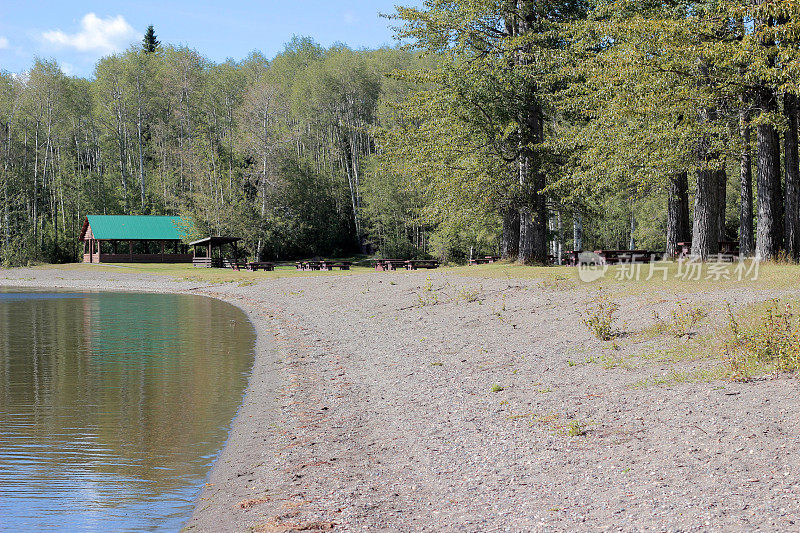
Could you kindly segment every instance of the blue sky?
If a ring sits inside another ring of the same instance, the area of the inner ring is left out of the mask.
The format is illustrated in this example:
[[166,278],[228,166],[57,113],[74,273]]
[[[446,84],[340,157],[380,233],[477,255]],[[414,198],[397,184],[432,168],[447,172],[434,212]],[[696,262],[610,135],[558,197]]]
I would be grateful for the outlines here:
[[35,56],[56,59],[67,74],[90,77],[97,58],[126,48],[130,43],[140,41],[147,25],[153,24],[162,43],[182,44],[194,48],[213,61],[222,61],[227,58],[242,59],[252,50],[260,50],[268,57],[274,56],[293,35],[308,36],[326,46],[338,41],[356,48],[394,44],[391,22],[379,17],[378,13],[393,13],[395,5],[421,5],[421,0],[277,0],[216,2],[200,0],[142,0],[127,2],[76,0],[47,1],[0,0],[0,70],[20,72],[29,68]]

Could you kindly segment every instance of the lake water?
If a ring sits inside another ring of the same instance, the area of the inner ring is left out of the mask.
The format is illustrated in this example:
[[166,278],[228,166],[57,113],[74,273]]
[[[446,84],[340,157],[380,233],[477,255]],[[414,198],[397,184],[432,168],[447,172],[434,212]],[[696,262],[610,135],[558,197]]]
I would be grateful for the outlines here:
[[225,438],[241,399],[253,359],[255,332],[242,311],[218,300],[198,296],[124,293],[15,292],[0,289],[0,531],[178,531],[191,514],[193,503]]

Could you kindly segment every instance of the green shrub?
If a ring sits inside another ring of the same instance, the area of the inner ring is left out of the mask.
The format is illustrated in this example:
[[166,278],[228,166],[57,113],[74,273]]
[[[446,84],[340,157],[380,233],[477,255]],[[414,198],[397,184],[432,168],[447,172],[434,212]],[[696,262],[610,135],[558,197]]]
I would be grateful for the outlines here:
[[678,308],[671,311],[669,320],[664,320],[657,313],[653,313],[658,323],[656,327],[656,332],[662,334],[667,334],[679,338],[691,335],[696,332],[696,327],[702,320],[708,316],[708,312],[704,309],[696,306],[694,307],[679,303]]
[[583,314],[583,322],[594,336],[603,341],[609,341],[621,334],[615,326],[618,318],[619,305],[609,299],[605,293],[600,292],[596,297],[590,300],[587,304]]
[[772,299],[760,315],[749,323],[738,320],[728,305],[728,338],[723,347],[725,359],[730,369],[732,378],[737,380],[748,379],[759,364],[773,365],[776,371],[800,371],[800,319],[793,303]]

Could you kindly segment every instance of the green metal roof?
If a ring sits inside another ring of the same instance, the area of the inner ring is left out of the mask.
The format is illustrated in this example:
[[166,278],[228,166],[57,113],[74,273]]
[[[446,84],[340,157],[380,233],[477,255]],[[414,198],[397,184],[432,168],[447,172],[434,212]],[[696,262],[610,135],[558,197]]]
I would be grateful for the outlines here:
[[[181,218],[176,216],[148,216],[110,215],[87,215],[88,225],[91,229],[94,239],[101,240],[181,240],[182,236],[180,226]],[[80,237],[82,241],[86,231],[86,223]]]

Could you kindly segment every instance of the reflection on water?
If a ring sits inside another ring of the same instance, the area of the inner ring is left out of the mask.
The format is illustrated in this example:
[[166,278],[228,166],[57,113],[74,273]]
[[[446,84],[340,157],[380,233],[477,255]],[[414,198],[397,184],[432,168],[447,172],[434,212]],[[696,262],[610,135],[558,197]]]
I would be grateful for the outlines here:
[[120,293],[90,293],[0,292],[0,531],[67,530],[178,531],[191,512],[192,503],[223,441],[241,398],[252,361],[255,334],[243,312],[223,302],[198,296]]

